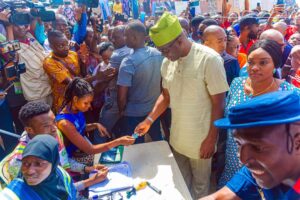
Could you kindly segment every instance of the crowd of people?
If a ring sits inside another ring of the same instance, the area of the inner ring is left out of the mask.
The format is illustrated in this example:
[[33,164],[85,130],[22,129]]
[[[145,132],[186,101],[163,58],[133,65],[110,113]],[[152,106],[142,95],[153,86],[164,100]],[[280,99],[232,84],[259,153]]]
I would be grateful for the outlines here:
[[[239,13],[230,11],[230,6],[224,6],[223,13],[192,16],[188,8],[178,17],[172,14],[171,3],[158,1],[151,6],[148,1],[144,2],[144,16],[136,16],[124,7],[124,1],[116,0],[112,8],[113,18],[109,18],[104,10],[100,15],[80,4],[65,5],[56,10],[55,22],[44,22],[38,17],[32,17],[31,24],[21,26],[10,22],[7,10],[0,11],[0,42],[19,40],[20,50],[13,53],[1,53],[0,90],[0,129],[19,135],[19,139],[3,134],[0,141],[0,169],[1,199],[86,199],[86,188],[106,179],[109,169],[103,165],[94,165],[94,155],[121,145],[127,146],[150,141],[167,140],[193,199],[300,199],[300,172],[298,168],[300,145],[299,132],[300,108],[300,11],[275,5],[271,11],[264,11],[259,7]],[[9,77],[6,69],[12,64],[24,63],[27,70],[13,78]],[[163,4],[163,9],[152,8]],[[86,175],[97,170],[93,176]],[[131,135],[138,134],[137,138]]]

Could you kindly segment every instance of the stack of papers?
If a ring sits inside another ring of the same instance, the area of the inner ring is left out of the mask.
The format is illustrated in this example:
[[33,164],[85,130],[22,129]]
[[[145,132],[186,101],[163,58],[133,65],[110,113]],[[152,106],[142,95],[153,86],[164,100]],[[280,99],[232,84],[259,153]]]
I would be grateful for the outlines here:
[[[92,198],[96,196],[101,196],[115,192],[132,188],[133,186],[133,180],[131,170],[129,163],[125,162],[121,162],[123,163],[112,165],[109,169],[107,179],[102,182],[89,187],[89,198]],[[90,174],[91,177],[94,174]]]

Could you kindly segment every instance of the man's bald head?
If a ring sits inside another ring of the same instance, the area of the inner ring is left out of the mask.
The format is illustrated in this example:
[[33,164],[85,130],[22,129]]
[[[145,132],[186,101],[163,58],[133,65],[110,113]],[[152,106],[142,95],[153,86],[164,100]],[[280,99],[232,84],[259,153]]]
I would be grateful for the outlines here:
[[226,48],[227,38],[227,36],[224,30],[224,29],[219,26],[213,25],[211,25],[205,29],[203,33],[203,37],[204,45],[205,45],[213,49],[219,53],[220,54],[224,52]]
[[283,37],[284,36],[286,35],[286,31],[288,27],[286,23],[284,22],[276,22],[273,26],[273,28],[281,33],[282,33]]
[[282,34],[278,31],[274,29],[270,29],[265,31],[261,34],[259,39],[262,40],[267,39],[272,40],[276,42],[281,46],[282,46],[282,52],[284,49],[284,44],[285,46],[284,39],[284,38]]
[[218,33],[222,33],[226,34],[224,30],[224,29],[219,26],[215,25],[210,25],[212,26],[209,26],[204,30],[203,35],[203,40],[206,41],[209,37],[213,36]]
[[125,29],[125,40],[128,47],[135,49],[140,48],[143,46],[144,46],[146,35],[147,35],[146,28],[142,23],[136,20],[132,22],[128,23]]
[[140,21],[135,20],[135,21],[129,23],[126,27],[127,30],[130,30],[136,33],[141,34],[145,36],[147,35],[146,28]]

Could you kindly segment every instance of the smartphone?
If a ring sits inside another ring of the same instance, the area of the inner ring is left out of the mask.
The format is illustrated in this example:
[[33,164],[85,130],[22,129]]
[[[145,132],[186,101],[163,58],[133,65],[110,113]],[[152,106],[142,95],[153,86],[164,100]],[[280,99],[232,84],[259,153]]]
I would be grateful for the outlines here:
[[8,63],[10,64],[6,66],[5,71],[6,76],[8,80],[9,80],[13,79],[17,77],[17,71],[15,67],[14,63]]
[[276,6],[277,5],[284,5],[285,1],[284,3],[284,0],[277,0]]
[[98,32],[102,33],[103,31],[103,25],[104,23],[102,18],[101,18],[100,22],[101,23],[96,25],[97,29]]

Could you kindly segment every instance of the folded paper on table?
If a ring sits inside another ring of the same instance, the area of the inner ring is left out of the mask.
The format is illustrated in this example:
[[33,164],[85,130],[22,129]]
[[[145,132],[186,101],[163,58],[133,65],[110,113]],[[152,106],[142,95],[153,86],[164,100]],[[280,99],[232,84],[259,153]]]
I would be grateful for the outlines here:
[[[116,164],[109,167],[109,171],[107,177],[107,179],[102,182],[89,187],[89,198],[91,198],[95,196],[100,196],[112,193],[117,191],[129,189],[133,187],[133,181],[130,164],[126,162],[121,162],[123,163]],[[89,175],[91,176],[94,174],[92,173]]]

